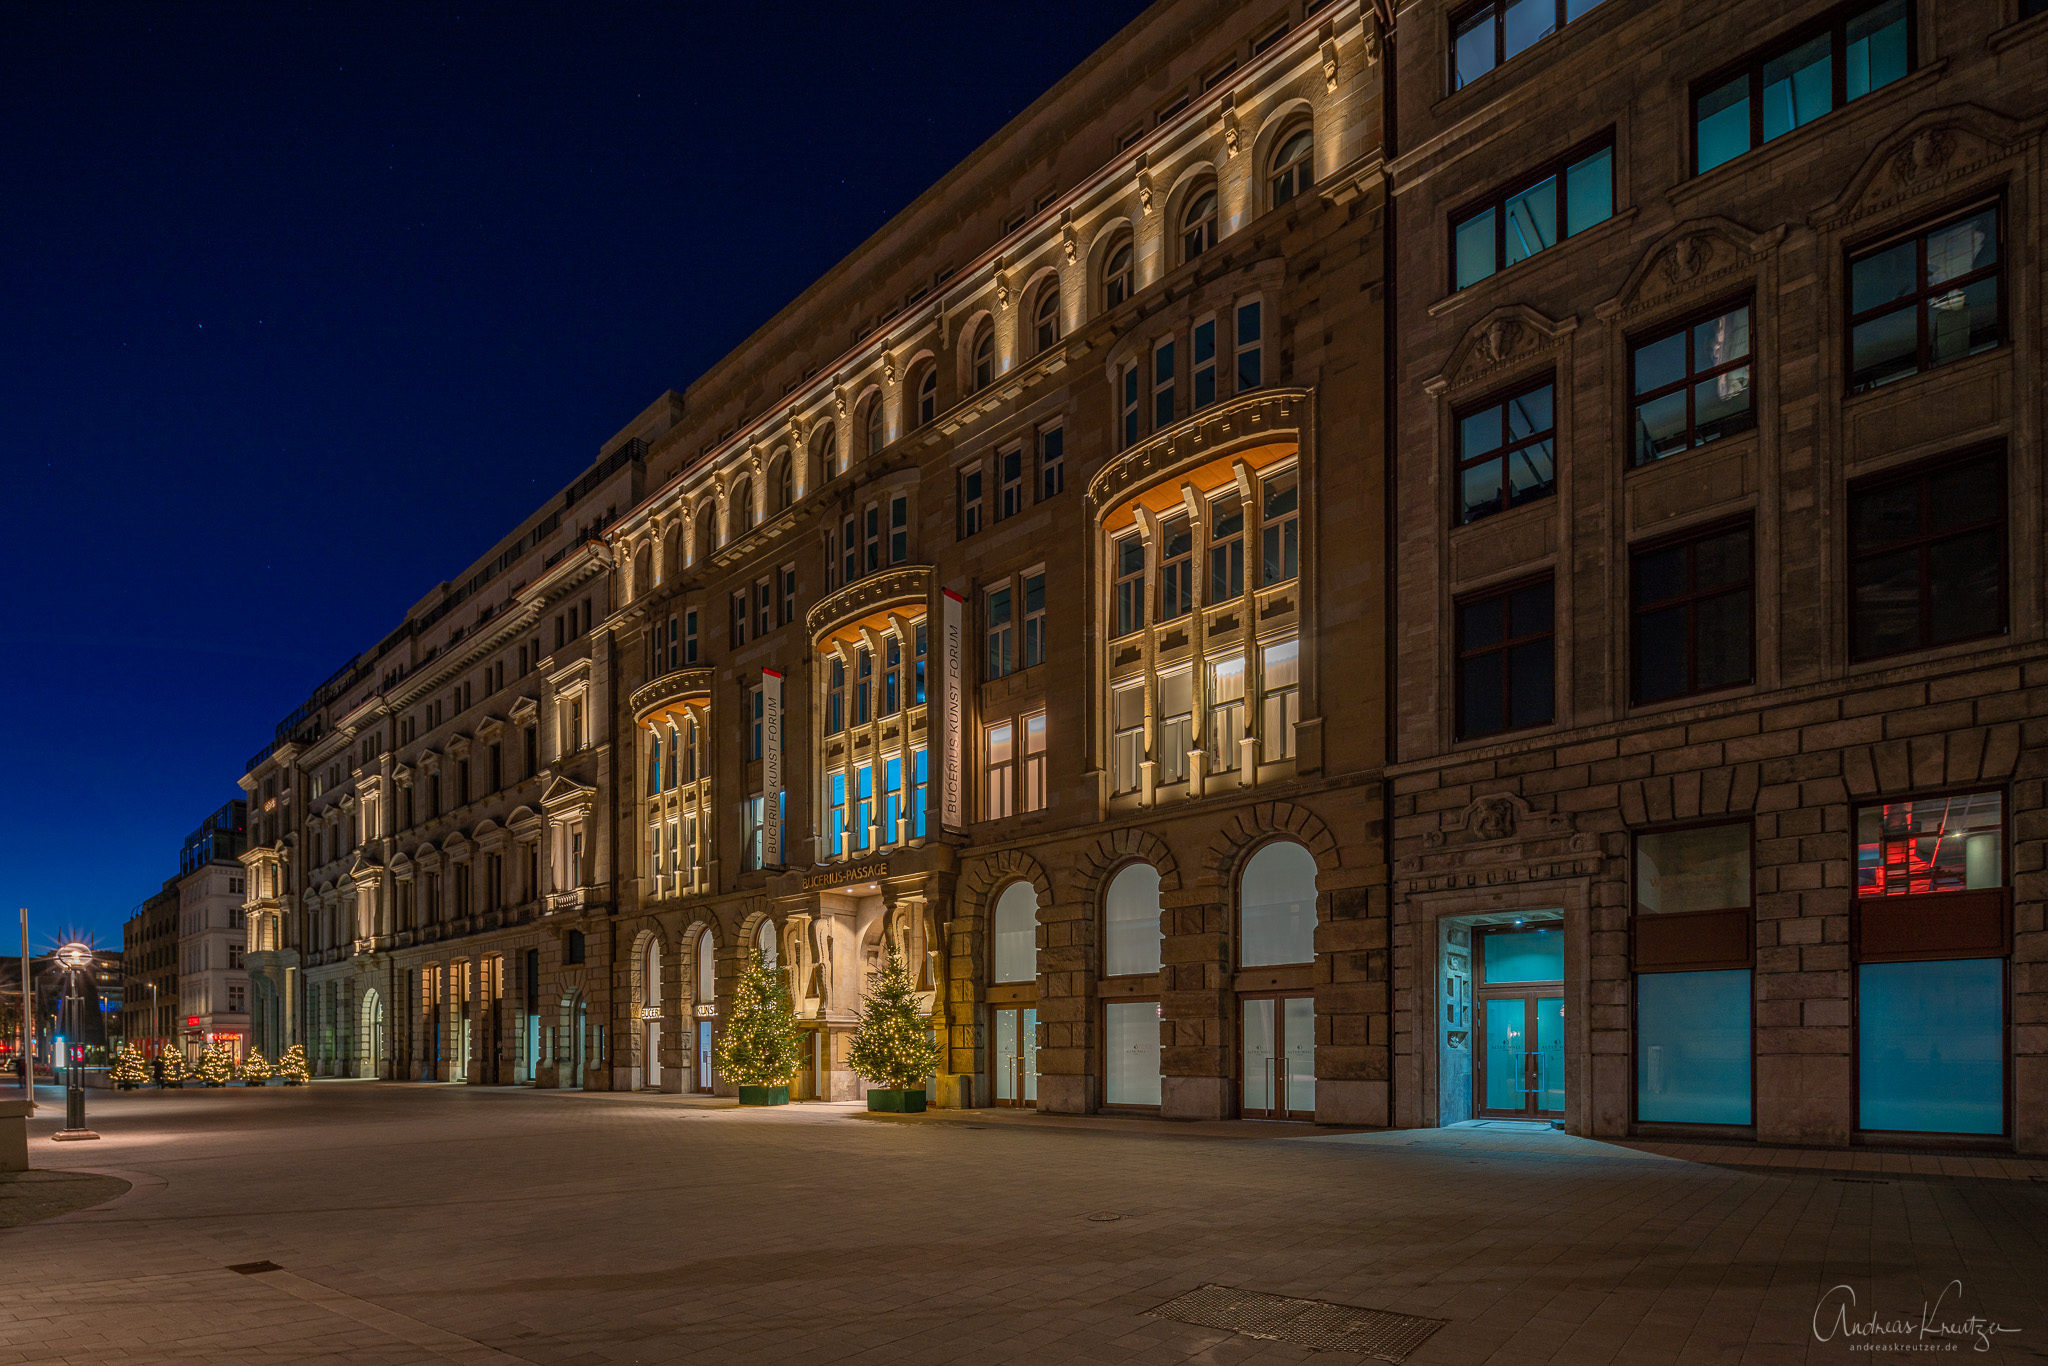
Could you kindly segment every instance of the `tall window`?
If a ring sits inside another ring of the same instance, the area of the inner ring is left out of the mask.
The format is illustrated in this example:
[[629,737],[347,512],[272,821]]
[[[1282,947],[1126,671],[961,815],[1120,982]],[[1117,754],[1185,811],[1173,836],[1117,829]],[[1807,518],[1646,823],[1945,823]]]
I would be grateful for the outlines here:
[[1119,379],[1119,404],[1122,445],[1127,448],[1136,444],[1140,436],[1140,370],[1136,363],[1125,365]]
[[882,538],[881,533],[881,510],[879,506],[871,504],[863,511],[863,572],[873,573],[881,567]]
[[1046,779],[1047,715],[1042,711],[1021,718],[1023,753],[1023,812],[1035,812],[1045,809],[1047,802]]
[[853,702],[853,720],[855,724],[866,725],[871,718],[874,660],[872,650],[865,644],[856,650],[855,679],[855,690]]
[[855,805],[854,838],[856,850],[865,851],[873,846],[874,828],[874,790],[872,765],[859,765],[855,771]]
[[1636,1117],[1640,1121],[1743,1125],[1752,1123],[1752,916],[1751,827],[1747,821],[1638,834],[1635,839],[1635,903],[1630,938],[1635,970]]
[[892,633],[885,637],[881,696],[879,714],[886,717],[897,714],[901,707],[902,646],[897,636]]
[[914,838],[923,838],[927,832],[927,817],[929,770],[928,749],[919,748],[913,751],[913,782],[910,811],[911,833]]
[[1269,179],[1272,206],[1278,208],[1313,185],[1313,139],[1311,130],[1303,128],[1288,136],[1273,156]]
[[2005,470],[2001,452],[1988,453],[1880,477],[1853,486],[1848,497],[1852,656],[1861,660],[1999,634],[2006,629],[2005,577]]
[[748,605],[749,591],[744,589],[733,593],[731,601],[730,638],[731,647],[737,649],[746,643],[749,614]]
[[1161,598],[1159,620],[1168,621],[1190,613],[1194,605],[1194,535],[1191,521],[1184,513],[1163,522],[1160,529],[1161,549]]
[[834,772],[829,777],[829,821],[825,836],[828,853],[835,857],[843,853],[847,816],[847,781],[845,772]]
[[793,502],[793,483],[792,462],[788,455],[778,458],[774,478],[775,499],[773,505],[774,510],[778,512],[788,509]]
[[1263,382],[1262,357],[1262,304],[1258,301],[1251,301],[1237,306],[1234,341],[1236,350],[1236,391],[1240,393],[1255,389]]
[[1246,864],[1239,884],[1238,965],[1244,967],[1314,962],[1316,914],[1316,863],[1307,848],[1290,840],[1279,840],[1261,847]]
[[1034,354],[1046,351],[1058,341],[1060,334],[1060,295],[1057,280],[1048,283],[1041,289],[1034,311]]
[[1103,307],[1105,311],[1116,308],[1132,295],[1134,280],[1134,253],[1132,243],[1127,240],[1112,250],[1105,265],[1103,275]]
[[1242,496],[1234,491],[1212,498],[1209,507],[1209,534],[1208,538],[1209,578],[1208,601],[1214,605],[1241,596],[1244,590],[1244,510]]
[[739,533],[749,530],[757,523],[756,504],[752,481],[741,480],[732,497],[730,517],[733,525]]
[[1021,513],[1024,505],[1024,459],[1022,446],[1018,446],[999,453],[997,459],[999,477],[997,515],[998,521]]
[[1013,668],[1013,605],[1011,588],[1007,584],[984,594],[986,651],[985,658],[985,678],[991,680],[1009,675]]
[[838,734],[844,729],[845,711],[846,667],[842,657],[834,653],[828,665],[828,686],[825,722],[827,735]]
[[796,619],[796,567],[792,564],[782,566],[779,574],[780,588],[780,605],[779,620],[782,625],[788,625]]
[[1111,695],[1112,745],[1112,783],[1114,791],[1121,794],[1139,789],[1144,755],[1145,705],[1143,680],[1115,686]]
[[1182,217],[1181,231],[1182,261],[1193,260],[1215,245],[1217,240],[1217,197],[1213,188],[1200,190],[1192,196]]
[[845,517],[841,527],[843,570],[843,582],[851,582],[860,575],[860,521],[858,515]]
[[1155,344],[1152,360],[1153,427],[1155,431],[1171,425],[1174,419],[1175,345],[1171,339]]
[[1156,755],[1158,782],[1162,785],[1184,782],[1188,778],[1190,750],[1192,746],[1193,692],[1191,671],[1184,669],[1171,673],[1162,673],[1158,679],[1159,696],[1158,751]]
[[1264,644],[1261,649],[1261,700],[1264,761],[1269,763],[1293,757],[1295,753],[1295,728],[1300,718],[1299,687],[1299,639],[1291,637]]
[[1633,553],[1631,566],[1633,671],[1635,701],[1645,703],[1746,683],[1752,680],[1752,534],[1745,524]]
[[1145,551],[1142,539],[1135,531],[1116,539],[1112,549],[1114,571],[1115,629],[1118,636],[1129,634],[1145,625]]
[[1023,624],[1022,666],[1028,668],[1044,662],[1046,655],[1045,576],[1042,571],[1026,573],[1022,580]]
[[[995,333],[992,325],[985,324],[980,330],[972,350],[970,392],[978,392],[988,387],[994,379],[994,347]],[[929,422],[932,418],[925,413],[921,400],[920,423]],[[933,393],[935,394],[935,373],[929,377],[934,383]]]
[[765,697],[763,689],[757,686],[750,690],[750,704],[749,709],[751,718],[748,760],[760,760],[763,756],[764,707]]
[[869,398],[865,426],[866,438],[864,455],[871,458],[880,453],[885,444],[884,415],[881,395],[877,394]]
[[1245,660],[1241,655],[1209,662],[1208,713],[1205,727],[1209,770],[1216,773],[1235,771],[1238,767],[1240,740],[1245,734]]
[[835,426],[827,425],[817,438],[816,453],[819,483],[827,482],[841,472],[838,458],[836,432]]
[[884,776],[882,809],[883,815],[881,842],[886,845],[900,842],[902,835],[902,760],[900,755],[892,755],[884,762]]
[[1158,972],[1161,966],[1161,932],[1160,876],[1152,864],[1136,863],[1121,869],[1111,881],[1104,897],[1103,976],[1112,977],[1146,975]]
[[1452,90],[1459,89],[1591,10],[1600,0],[1486,0],[1480,4],[1455,13],[1452,22]]
[[1034,888],[1028,882],[1014,882],[1004,889],[995,906],[992,930],[993,949],[992,980],[997,983],[1030,982],[1036,977],[1036,936],[1037,898]]
[[755,636],[758,638],[767,634],[773,629],[774,582],[772,578],[765,577],[757,580],[755,590]]
[[1040,431],[1037,438],[1039,477],[1039,499],[1048,499],[1062,492],[1064,488],[1064,435],[1062,427],[1055,426]]
[[1553,714],[1553,591],[1550,579],[1502,590],[1461,604],[1456,609],[1459,737],[1468,738],[1549,722]]
[[1694,167],[1700,174],[1903,77],[1914,67],[1914,44],[1908,0],[1886,0],[1859,11],[1839,13],[1819,26],[1803,28],[1790,39],[1695,87],[1693,102]]
[[1192,331],[1192,363],[1193,409],[1200,410],[1213,404],[1218,397],[1217,382],[1217,323],[1212,315],[1197,322]]
[[915,704],[922,705],[926,703],[926,681],[929,633],[927,623],[920,619],[915,628],[914,651],[914,684],[913,699]]
[[908,539],[908,496],[895,496],[889,502],[889,557],[892,564],[905,564],[909,560]]
[[1865,391],[1918,372],[1997,348],[2003,338],[1999,206],[1990,204],[1916,234],[1854,255],[1850,263],[1850,381],[1852,391]]
[[1292,580],[1299,575],[1299,501],[1298,470],[1290,468],[1263,479],[1261,500],[1262,512],[1263,586]]
[[[938,386],[936,366],[928,366],[917,388],[917,413],[919,427],[928,424],[936,417]],[[992,333],[984,337],[992,345]]]
[[1579,151],[1515,181],[1481,205],[1454,218],[1452,227],[1454,270],[1453,287],[1459,290],[1613,216],[1612,145]]
[[1015,732],[1013,723],[1007,720],[988,727],[986,734],[986,761],[984,769],[984,787],[986,795],[986,819],[1004,819],[1012,814],[1014,797]]
[[1555,444],[1554,386],[1549,381],[1461,416],[1457,422],[1457,510],[1460,523],[1467,523],[1552,494],[1555,490]]
[[1751,390],[1750,306],[1745,304],[1669,331],[1631,348],[1634,402],[1634,463],[1638,466],[1754,425]]
[[959,475],[960,485],[959,499],[961,534],[962,538],[979,533],[983,522],[983,488],[984,474],[982,465],[977,463],[962,470]]

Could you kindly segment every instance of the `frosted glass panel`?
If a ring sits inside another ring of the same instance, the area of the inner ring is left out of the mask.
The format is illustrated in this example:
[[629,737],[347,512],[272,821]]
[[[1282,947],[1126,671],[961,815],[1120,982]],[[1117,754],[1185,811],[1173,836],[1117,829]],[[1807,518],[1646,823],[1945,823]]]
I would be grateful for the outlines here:
[[1746,908],[1751,902],[1750,825],[1745,822],[1682,831],[1639,835],[1636,840],[1636,897],[1639,910],[1652,914]]
[[1287,840],[1267,845],[1256,853],[1246,868],[1240,884],[1240,966],[1313,962],[1314,954],[1316,863],[1305,847]]
[[1267,998],[1242,1001],[1243,1059],[1243,1108],[1248,1111],[1265,1111],[1272,1109],[1275,1074],[1275,1001]]
[[1157,869],[1148,864],[1134,864],[1120,871],[1109,887],[1105,903],[1105,976],[1137,975],[1158,972],[1160,965],[1160,878]]
[[1105,1006],[1106,1042],[1106,1102],[1112,1105],[1158,1105],[1161,1101],[1160,1064],[1160,1015],[1158,1003],[1113,1003]]
[[1751,1089],[1751,973],[1746,969],[1722,971],[1649,974],[1638,976],[1636,1025],[1637,1117],[1641,1121],[1744,1125],[1752,1122]]
[[995,1034],[994,1079],[996,1100],[1011,1101],[1016,1098],[1017,1076],[1017,1058],[1018,1012],[1011,1010],[997,1010],[995,1014]]
[[1284,1105],[1291,1112],[1313,1112],[1315,1105],[1315,1070],[1313,997],[1291,997],[1284,1000],[1283,1032],[1286,1066]]
[[1872,1130],[1997,1134],[2003,1133],[2003,959],[1861,965],[1858,971],[1859,1127]]
[[998,983],[1034,981],[1036,973],[1035,937],[1037,902],[1035,890],[1029,883],[1018,882],[1010,885],[998,900],[994,918],[994,980]]
[[1037,1085],[1038,1071],[1037,1057],[1036,1008],[1022,1010],[1019,1028],[1019,1039],[1023,1057],[1022,1071],[1025,1102],[1035,1103],[1037,1096]]
[[1485,935],[1482,940],[1484,963],[1484,981],[1489,984],[1563,980],[1563,936],[1560,928],[1544,929]]
[[1539,1111],[1563,1111],[1564,1105],[1563,998],[1540,998],[1535,1001],[1537,1036],[1537,1072],[1534,1080],[1536,1107]]
[[1485,1001],[1485,1081],[1484,1108],[1491,1110],[1512,1110],[1525,1108],[1527,1103],[1523,1088],[1526,1069],[1526,1001],[1520,997]]

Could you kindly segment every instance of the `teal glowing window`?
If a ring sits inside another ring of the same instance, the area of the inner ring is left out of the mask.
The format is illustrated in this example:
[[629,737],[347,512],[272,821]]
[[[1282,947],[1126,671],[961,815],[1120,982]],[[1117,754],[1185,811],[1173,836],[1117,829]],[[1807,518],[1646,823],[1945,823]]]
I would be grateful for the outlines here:
[[2004,962],[1998,958],[1949,961],[1863,964],[1858,970],[1858,1126],[1866,1130],[1985,1134],[2004,1133]]
[[1451,89],[1460,89],[1593,9],[1601,0],[1489,0],[1455,14],[1452,22]]
[[1516,182],[1480,206],[1455,218],[1452,225],[1454,271],[1453,288],[1462,289],[1613,216],[1613,148],[1608,144],[1589,151],[1581,150]]
[[1858,253],[1850,260],[1850,391],[1860,392],[1999,347],[2004,332],[1999,205],[1983,206],[1907,238]]
[[1746,969],[1720,971],[1653,973],[1636,977],[1636,1119],[1648,1122],[1744,1125],[1752,1123],[1751,972]]
[[1842,12],[1820,29],[1806,29],[1733,71],[1713,78],[1695,90],[1693,105],[1695,172],[1701,174],[1905,76],[1913,69],[1914,49],[1910,0],[1887,0],[1877,5]]
[[1483,937],[1483,983],[1487,985],[1559,981],[1564,977],[1563,954],[1563,929],[1556,927],[1488,934]]

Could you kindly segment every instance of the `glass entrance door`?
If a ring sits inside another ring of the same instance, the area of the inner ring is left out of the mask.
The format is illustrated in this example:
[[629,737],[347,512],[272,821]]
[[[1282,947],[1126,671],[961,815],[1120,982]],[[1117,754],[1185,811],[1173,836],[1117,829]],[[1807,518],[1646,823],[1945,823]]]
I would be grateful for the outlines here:
[[1247,1118],[1313,1120],[1315,1105],[1314,1028],[1313,997],[1301,996],[1250,998],[1241,1000],[1241,1113]]
[[697,1065],[696,1090],[701,1093],[711,1093],[714,1081],[712,1066],[713,1062],[713,1023],[709,1020],[698,1020],[697,1025]]
[[1477,936],[1481,1047],[1475,1050],[1474,1114],[1493,1117],[1543,1119],[1561,1117],[1564,1110],[1563,931],[1555,925],[1485,931]]
[[995,1103],[1000,1106],[1035,1107],[1037,1095],[1037,1020],[1035,1007],[996,1008],[992,1066]]

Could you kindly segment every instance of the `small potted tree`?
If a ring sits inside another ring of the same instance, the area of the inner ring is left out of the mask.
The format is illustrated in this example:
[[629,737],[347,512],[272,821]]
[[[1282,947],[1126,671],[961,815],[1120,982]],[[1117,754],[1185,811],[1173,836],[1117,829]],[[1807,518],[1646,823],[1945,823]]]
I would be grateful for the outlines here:
[[264,1086],[274,1074],[273,1067],[260,1051],[253,1050],[238,1068],[238,1076],[245,1086]]
[[276,1066],[275,1073],[287,1087],[307,1084],[311,1078],[303,1045],[293,1043],[283,1054]]
[[182,1052],[175,1047],[163,1047],[159,1052],[157,1060],[161,1067],[159,1086],[165,1088],[182,1088],[184,1078],[187,1070]]
[[206,1087],[224,1087],[233,1079],[235,1067],[231,1052],[225,1045],[216,1044],[207,1049],[196,1068],[195,1074]]
[[768,970],[758,949],[753,951],[735,987],[732,1014],[714,1049],[719,1074],[738,1082],[739,1100],[742,1106],[788,1104],[790,1082],[800,1065],[799,1032],[787,990],[779,973]]
[[927,1109],[924,1079],[935,1071],[940,1055],[937,1043],[927,1036],[927,1021],[918,1013],[915,988],[899,952],[892,941],[888,957],[865,1000],[850,1048],[849,1061],[854,1071],[870,1083],[867,1099],[869,1111],[916,1113]]
[[135,1089],[147,1082],[150,1076],[147,1061],[133,1042],[124,1045],[109,1073],[110,1080],[121,1090]]

